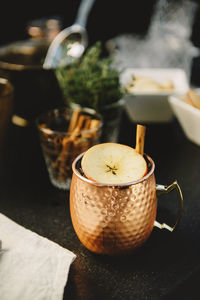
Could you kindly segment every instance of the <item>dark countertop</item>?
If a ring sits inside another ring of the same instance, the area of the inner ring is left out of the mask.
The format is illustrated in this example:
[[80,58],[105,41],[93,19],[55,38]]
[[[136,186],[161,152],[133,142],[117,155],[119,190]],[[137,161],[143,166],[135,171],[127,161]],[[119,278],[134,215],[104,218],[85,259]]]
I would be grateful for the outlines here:
[[[172,123],[148,125],[146,133],[145,150],[153,159],[156,165],[156,183],[169,184],[176,179],[181,186],[184,198],[184,212],[180,223],[176,231],[172,233],[164,230],[154,229],[149,239],[144,246],[130,256],[117,258],[101,256],[89,252],[79,241],[72,227],[69,211],[69,193],[53,187],[49,180],[39,144],[36,128],[22,128],[12,125],[9,129],[4,151],[1,155],[0,186],[0,212],[12,219],[21,225],[44,236],[74,252],[77,256],[70,269],[68,281],[64,295],[64,299],[80,300],[85,299],[114,299],[118,300],[139,299],[194,299],[200,282],[200,186],[199,182],[200,168],[200,148],[186,139],[176,119]],[[176,195],[171,194],[159,198],[158,219],[172,225],[176,218],[177,201]],[[135,146],[135,138],[136,124],[130,122],[124,112],[120,131],[119,142],[129,145]]]

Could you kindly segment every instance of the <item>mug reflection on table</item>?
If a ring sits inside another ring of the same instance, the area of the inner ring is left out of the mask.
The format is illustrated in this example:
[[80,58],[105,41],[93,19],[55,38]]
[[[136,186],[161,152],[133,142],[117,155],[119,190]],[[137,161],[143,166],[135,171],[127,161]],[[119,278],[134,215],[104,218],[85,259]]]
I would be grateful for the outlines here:
[[[99,254],[116,255],[131,253],[136,249],[144,244],[149,237],[154,227],[164,228],[172,232],[180,220],[183,207],[183,199],[180,187],[176,181],[168,186],[160,185],[156,185],[155,177],[154,173],[155,165],[153,161],[149,156],[145,155],[148,167],[148,171],[146,175],[138,181],[121,184],[103,184],[87,179],[82,172],[81,165],[81,161],[83,154],[80,154],[72,164],[73,174],[70,191],[70,210],[73,227],[79,239],[85,247],[91,251]],[[156,219],[157,209],[157,190],[161,193],[168,193],[174,189],[176,189],[179,199],[179,207],[178,216],[175,225],[172,227],[164,223],[160,224]]]

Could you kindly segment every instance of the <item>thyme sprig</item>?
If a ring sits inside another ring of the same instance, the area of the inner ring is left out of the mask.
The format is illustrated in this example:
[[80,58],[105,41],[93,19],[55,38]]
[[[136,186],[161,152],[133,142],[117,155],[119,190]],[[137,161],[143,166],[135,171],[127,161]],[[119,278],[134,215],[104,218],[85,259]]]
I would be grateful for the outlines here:
[[68,65],[64,67],[60,67],[56,69],[56,74],[57,78],[66,100],[68,104],[72,102],[86,107],[90,107],[98,111],[100,111],[105,106],[113,103],[119,100],[122,96],[124,91],[123,90],[120,83],[120,71],[114,68],[112,64],[113,63],[112,58],[108,57],[102,57],[102,44],[98,41],[91,47],[90,47],[82,57]]

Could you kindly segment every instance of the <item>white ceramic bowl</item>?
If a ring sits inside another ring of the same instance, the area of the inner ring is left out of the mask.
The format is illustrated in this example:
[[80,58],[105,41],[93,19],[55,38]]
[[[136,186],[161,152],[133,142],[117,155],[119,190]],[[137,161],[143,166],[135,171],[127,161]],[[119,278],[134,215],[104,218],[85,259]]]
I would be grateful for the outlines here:
[[170,122],[173,118],[173,113],[170,106],[168,102],[168,97],[171,95],[184,95],[189,88],[187,78],[185,72],[181,69],[159,69],[155,68],[149,69],[142,69],[127,68],[121,75],[120,81],[123,87],[127,87],[131,80],[133,75],[137,77],[144,76],[150,78],[158,82],[162,82],[171,81],[173,85],[173,89],[167,90],[157,90],[153,91],[143,89],[140,91],[133,91],[126,94],[124,98],[125,100],[125,108],[129,117],[133,122],[140,123]]
[[200,110],[188,104],[176,96],[170,96],[168,100],[169,100],[169,103],[183,130],[183,131],[188,139],[198,145],[200,145]]

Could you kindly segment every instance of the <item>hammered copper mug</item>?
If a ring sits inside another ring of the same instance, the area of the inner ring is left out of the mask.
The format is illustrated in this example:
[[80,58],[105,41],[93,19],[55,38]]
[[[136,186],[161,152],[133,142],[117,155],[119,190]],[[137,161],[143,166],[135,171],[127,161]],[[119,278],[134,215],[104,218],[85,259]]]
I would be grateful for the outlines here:
[[[145,155],[148,166],[148,173],[140,180],[120,185],[112,184],[101,184],[90,180],[85,177],[81,170],[81,159],[84,154],[80,154],[75,160],[72,165],[73,173],[70,192],[70,210],[73,227],[80,241],[86,248],[95,253],[111,255],[118,255],[130,253],[144,244],[149,237],[154,227],[164,228],[172,232],[177,225],[181,217],[183,206],[183,199],[181,189],[176,181],[168,186],[160,185],[156,185],[154,173],[155,165],[153,161],[149,156]],[[174,189],[176,189],[179,199],[179,209],[176,224],[172,227],[164,223],[160,224],[156,219],[157,209],[157,192],[164,193],[168,193]]]

